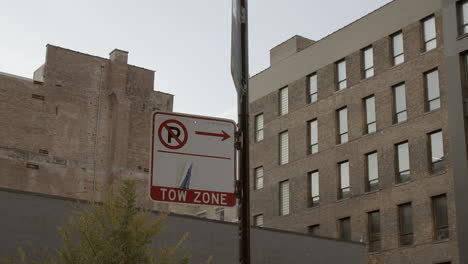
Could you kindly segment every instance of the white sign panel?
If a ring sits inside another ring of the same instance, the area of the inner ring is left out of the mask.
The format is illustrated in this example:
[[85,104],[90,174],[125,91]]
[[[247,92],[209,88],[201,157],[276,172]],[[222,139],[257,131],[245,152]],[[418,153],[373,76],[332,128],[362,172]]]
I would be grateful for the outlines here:
[[150,194],[153,200],[166,202],[203,205],[234,206],[236,202],[234,190],[235,186],[236,165],[235,136],[236,126],[235,121],[211,117],[198,116],[176,113],[155,112],[152,117],[151,187]]

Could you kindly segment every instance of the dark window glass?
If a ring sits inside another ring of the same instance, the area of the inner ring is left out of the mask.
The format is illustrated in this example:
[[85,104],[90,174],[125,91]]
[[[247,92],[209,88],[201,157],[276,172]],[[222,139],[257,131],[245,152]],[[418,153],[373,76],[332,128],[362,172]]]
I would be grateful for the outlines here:
[[434,236],[436,240],[441,240],[448,239],[449,237],[448,215],[446,195],[441,195],[432,198],[432,203],[434,222],[435,236]]
[[438,70],[433,70],[433,71],[426,73],[425,74],[426,89],[427,101],[427,109],[430,111],[440,108],[440,100],[439,79],[439,75]]
[[377,152],[373,152],[366,155],[367,157],[367,183],[366,190],[369,191],[374,191],[379,189],[378,165],[378,156]]
[[408,204],[403,204],[399,206],[399,215],[400,237],[400,245],[404,246],[413,244],[413,229],[412,210],[411,203],[406,203]]
[[445,169],[443,139],[442,131],[438,131],[430,134],[429,133],[430,143],[430,152],[431,168],[433,173],[436,173],[444,170]]
[[309,76],[308,77],[308,85],[309,99],[308,97],[309,103],[313,103],[317,101],[318,99],[317,74],[313,74]]
[[343,109],[338,110],[338,144],[342,144],[348,142],[348,114],[347,107],[341,108]]
[[309,234],[318,235],[320,234],[320,226],[318,223],[317,225],[313,225],[308,227],[308,232]]
[[405,84],[401,84],[394,87],[393,86],[394,98],[394,114],[395,112],[394,121],[395,123],[399,123],[407,120],[407,112],[406,99]]
[[339,191],[338,199],[342,199],[349,198],[351,195],[350,189],[349,170],[349,163],[350,162],[346,161],[345,162],[339,163],[339,182],[340,186],[338,191]]
[[376,131],[376,119],[375,100],[375,96],[371,96],[364,99],[365,107],[365,108],[366,128],[365,126],[366,133],[372,133]]
[[404,142],[396,145],[397,161],[397,174],[396,181],[397,183],[401,183],[406,182],[410,180],[410,170],[409,153],[409,149],[408,142]]
[[350,217],[346,217],[348,218],[343,218],[339,220],[340,234],[340,239],[350,241],[351,239],[351,226]]
[[380,212],[378,211],[373,211],[375,212],[370,212],[368,215],[368,220],[369,240],[369,250],[370,252],[377,251],[381,249],[381,244],[380,223]]
[[319,189],[319,171],[309,172],[310,195],[309,198],[309,206],[315,206],[319,205],[320,201]]

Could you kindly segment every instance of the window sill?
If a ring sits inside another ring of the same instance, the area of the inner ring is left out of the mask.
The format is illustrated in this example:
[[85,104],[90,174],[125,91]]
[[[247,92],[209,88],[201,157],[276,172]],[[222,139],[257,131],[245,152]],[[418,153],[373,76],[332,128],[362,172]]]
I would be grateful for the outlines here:
[[436,172],[432,172],[431,170],[429,175],[430,177],[434,177],[442,175],[447,173],[448,171],[448,169],[446,169]]
[[438,240],[434,240],[433,239],[432,244],[439,244],[449,242],[452,240],[449,238],[447,239]]
[[339,199],[334,202],[338,203],[350,200],[354,197],[353,196],[349,196],[351,197],[343,198]]
[[409,181],[398,183],[394,183],[394,187],[398,187],[406,185],[411,183],[412,182],[410,179]]
[[315,206],[308,205],[307,208],[309,209],[313,209],[320,208],[320,206],[321,204],[317,205],[313,205]]
[[367,191],[362,194],[364,195],[370,195],[378,192],[382,190],[381,189],[380,187],[379,189],[371,191]]
[[468,33],[464,33],[466,34],[459,34],[457,38],[455,39],[457,40],[461,40],[467,37],[468,37]]

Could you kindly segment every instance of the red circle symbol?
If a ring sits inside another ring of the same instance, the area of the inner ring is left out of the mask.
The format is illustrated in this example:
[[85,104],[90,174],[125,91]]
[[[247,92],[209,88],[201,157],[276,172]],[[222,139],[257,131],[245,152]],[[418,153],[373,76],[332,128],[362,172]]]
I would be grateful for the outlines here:
[[[174,119],[170,119],[165,121],[159,126],[158,131],[158,137],[161,143],[166,147],[170,149],[177,149],[181,148],[186,144],[188,137],[188,135],[186,127],[179,121]],[[167,139],[166,141],[163,137],[163,130],[167,130]],[[173,138],[177,144],[175,145],[170,145],[170,144]],[[181,140],[181,133],[183,130],[183,140]],[[181,132],[179,128],[178,129],[179,126],[182,130]],[[171,124],[174,124],[178,126],[174,126]]]

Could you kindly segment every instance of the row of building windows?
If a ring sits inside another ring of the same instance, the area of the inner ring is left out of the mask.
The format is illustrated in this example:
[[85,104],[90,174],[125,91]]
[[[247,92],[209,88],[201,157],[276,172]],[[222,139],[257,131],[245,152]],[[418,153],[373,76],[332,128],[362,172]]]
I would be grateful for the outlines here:
[[[446,194],[431,197],[433,221],[433,236],[434,240],[445,240],[450,238],[449,229],[447,203],[447,199]],[[412,202],[410,202],[398,205],[399,240],[401,246],[413,245],[414,241],[413,214]],[[370,252],[381,250],[381,219],[379,210],[375,210],[367,213],[367,226],[368,234],[367,234],[369,249]],[[338,238],[345,240],[351,240],[351,217],[347,217],[338,219]],[[263,214],[258,214],[254,216],[254,225],[260,227],[264,226],[263,219]],[[316,224],[308,227],[308,232],[316,235],[320,235],[320,224]]]
[[[430,169],[431,173],[439,173],[445,170],[445,165],[443,135],[442,130],[438,130],[428,134],[429,149],[428,154],[431,166]],[[394,145],[395,151],[395,183],[403,183],[411,180],[410,154],[408,141],[404,141]],[[366,174],[365,188],[366,192],[376,191],[380,189],[380,182],[378,164],[378,152],[375,151],[365,154],[366,162]],[[337,163],[338,177],[337,200],[351,197],[350,175],[349,164],[349,160],[345,160]],[[317,206],[320,202],[320,182],[319,169],[308,173],[309,198],[308,202],[309,206]],[[280,182],[280,215],[287,215],[289,212],[289,181]],[[262,189],[264,185],[264,172],[263,165],[254,169],[254,190]]]
[[[425,73],[424,72],[426,91],[426,111],[432,111],[440,108],[441,104],[440,98],[439,77],[438,69],[437,68]],[[400,123],[406,121],[408,117],[407,111],[406,94],[406,90],[405,83],[401,83],[392,87],[393,95],[393,123]],[[371,95],[363,98],[363,108],[364,126],[363,130],[365,134],[373,133],[377,131],[376,107],[376,102],[375,95]],[[336,111],[337,138],[336,143],[343,144],[349,142],[348,109],[346,105]],[[318,118],[308,121],[308,134],[309,154],[313,154],[319,152],[318,127]],[[289,163],[289,154],[288,131],[284,131],[279,134],[279,149],[280,153],[279,158],[279,164],[282,165]],[[258,143],[264,139],[264,119],[263,114],[255,115],[255,139]]]
[[[435,17],[433,15],[423,20],[422,20],[424,48],[424,52],[437,48],[437,38]],[[401,64],[405,61],[403,41],[403,32],[401,31],[391,35],[391,42],[392,61],[393,65],[397,65]],[[361,65],[362,78],[366,79],[374,76],[374,51],[372,46],[368,46],[362,50],[361,55],[362,67]],[[348,88],[347,80],[346,59],[342,59],[335,63],[335,68],[336,90],[342,90]],[[319,99],[318,90],[317,73],[313,73],[307,77],[308,89],[308,103],[314,103]],[[281,116],[288,113],[288,87],[284,87],[279,90],[279,115]]]

